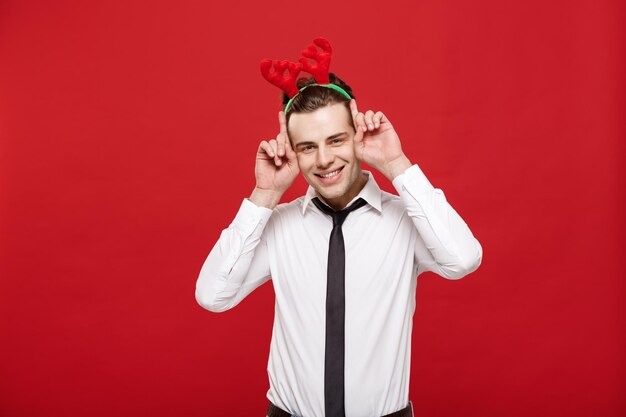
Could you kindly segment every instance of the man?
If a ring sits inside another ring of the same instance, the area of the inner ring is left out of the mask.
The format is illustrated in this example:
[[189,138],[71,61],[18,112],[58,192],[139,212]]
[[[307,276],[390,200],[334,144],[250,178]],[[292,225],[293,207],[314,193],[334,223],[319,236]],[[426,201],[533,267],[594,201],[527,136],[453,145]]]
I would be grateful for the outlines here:
[[[244,200],[232,224],[224,230],[203,265],[196,285],[196,300],[209,311],[221,312],[234,307],[256,288],[271,278],[276,296],[275,317],[268,364],[270,415],[315,417],[341,415],[351,417],[412,416],[412,406],[408,398],[411,336],[417,275],[429,270],[449,279],[458,279],[477,269],[482,259],[482,248],[462,219],[447,202],[442,191],[433,187],[416,164],[412,164],[402,150],[400,140],[388,118],[380,111],[359,112],[356,101],[326,86],[312,84],[300,90],[287,115],[279,111],[279,132],[275,139],[260,142],[255,165],[256,186],[250,196]],[[329,342],[329,314],[337,312],[326,302],[344,290],[340,298],[340,349]],[[300,171],[310,186],[306,195],[288,203],[278,204],[283,194],[291,185]],[[399,196],[380,190],[372,174],[361,169],[361,162],[365,162],[392,182]],[[338,227],[343,239],[339,247],[334,244],[337,226],[331,216],[361,199],[358,208],[345,217]],[[340,352],[340,374],[330,374],[329,356],[335,355]],[[341,270],[342,286],[337,288],[331,278],[335,267]],[[338,379],[341,387],[329,388]]]

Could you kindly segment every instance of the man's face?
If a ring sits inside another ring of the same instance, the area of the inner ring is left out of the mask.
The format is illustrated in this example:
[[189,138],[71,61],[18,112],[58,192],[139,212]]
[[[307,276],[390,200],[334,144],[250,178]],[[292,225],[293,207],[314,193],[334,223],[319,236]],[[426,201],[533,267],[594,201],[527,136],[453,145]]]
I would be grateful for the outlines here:
[[355,130],[351,122],[349,111],[342,103],[336,103],[318,109],[309,113],[295,113],[291,115],[288,125],[288,132],[292,146],[296,153],[299,167],[306,181],[336,210],[344,208],[360,191],[366,183],[366,178],[361,169],[360,162],[355,156],[354,147]]

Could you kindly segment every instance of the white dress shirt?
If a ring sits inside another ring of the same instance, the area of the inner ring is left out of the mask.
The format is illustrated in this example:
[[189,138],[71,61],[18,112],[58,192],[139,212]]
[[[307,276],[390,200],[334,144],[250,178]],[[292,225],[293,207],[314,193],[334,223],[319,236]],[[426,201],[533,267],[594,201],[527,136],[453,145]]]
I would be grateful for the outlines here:
[[[417,275],[428,270],[449,279],[458,279],[477,269],[482,259],[482,248],[464,221],[448,203],[442,190],[434,188],[417,165],[413,165],[392,181],[399,196],[382,191],[369,171],[363,171],[369,180],[356,198],[363,198],[368,204],[350,213],[342,226],[345,248],[345,417],[376,417],[394,412],[408,405],[412,322],[415,307]],[[213,312],[221,312],[234,307],[255,289],[271,278],[275,294],[275,313],[268,365],[269,385],[267,398],[278,407],[298,416],[324,417],[324,393],[325,319],[328,247],[333,218],[318,209],[310,200],[317,194],[310,186],[305,196],[271,209],[257,206],[245,198],[231,226],[224,230],[203,265],[196,284],[196,299],[201,306]]]

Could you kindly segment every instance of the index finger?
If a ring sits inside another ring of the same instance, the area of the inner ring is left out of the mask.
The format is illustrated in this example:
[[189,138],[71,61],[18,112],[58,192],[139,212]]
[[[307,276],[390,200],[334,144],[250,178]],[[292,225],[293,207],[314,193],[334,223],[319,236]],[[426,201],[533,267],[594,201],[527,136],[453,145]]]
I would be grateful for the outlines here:
[[351,99],[350,102],[350,108],[353,120],[355,119],[358,114],[358,108],[355,99]]
[[280,133],[284,133],[286,136],[287,134],[286,117],[284,111],[280,110],[278,116],[279,119]]

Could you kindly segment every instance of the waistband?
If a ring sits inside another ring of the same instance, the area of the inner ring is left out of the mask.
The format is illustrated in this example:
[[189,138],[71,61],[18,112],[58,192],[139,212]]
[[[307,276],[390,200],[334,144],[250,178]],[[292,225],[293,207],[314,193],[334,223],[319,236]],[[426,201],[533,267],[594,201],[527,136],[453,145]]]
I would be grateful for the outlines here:
[[[267,417],[292,417],[292,414],[288,412],[283,410],[275,405],[270,401],[267,412]],[[414,417],[413,410],[412,402],[409,401],[408,405],[404,408],[393,413],[385,415],[381,417]]]

